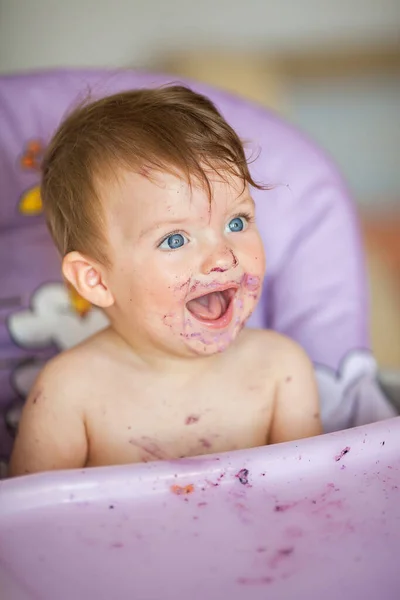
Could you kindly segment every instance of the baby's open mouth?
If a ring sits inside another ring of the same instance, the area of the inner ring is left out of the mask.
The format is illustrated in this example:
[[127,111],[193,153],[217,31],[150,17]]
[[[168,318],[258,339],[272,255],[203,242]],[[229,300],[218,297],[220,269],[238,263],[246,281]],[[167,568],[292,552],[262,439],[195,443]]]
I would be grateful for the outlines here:
[[226,315],[237,290],[238,289],[232,287],[225,290],[211,292],[188,301],[186,305],[189,312],[197,319],[201,321],[217,321]]

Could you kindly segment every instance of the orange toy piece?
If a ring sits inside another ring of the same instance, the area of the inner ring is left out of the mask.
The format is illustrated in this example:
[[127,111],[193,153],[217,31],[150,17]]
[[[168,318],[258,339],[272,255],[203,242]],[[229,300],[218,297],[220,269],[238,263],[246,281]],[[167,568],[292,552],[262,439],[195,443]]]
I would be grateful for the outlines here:
[[78,294],[78,293],[72,286],[68,284],[68,291],[70,296],[71,304],[76,313],[83,319],[90,311],[92,306],[88,301]]
[[25,151],[22,156],[20,162],[22,168],[26,169],[39,171],[41,166],[42,161],[44,152],[44,147],[42,143],[38,140],[33,140],[29,142],[28,141]]

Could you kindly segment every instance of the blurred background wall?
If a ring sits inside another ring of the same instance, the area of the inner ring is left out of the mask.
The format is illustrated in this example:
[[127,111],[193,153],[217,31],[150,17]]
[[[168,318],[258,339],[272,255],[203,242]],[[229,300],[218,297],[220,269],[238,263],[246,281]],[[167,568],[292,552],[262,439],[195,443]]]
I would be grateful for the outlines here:
[[349,184],[359,208],[367,254],[372,304],[371,324],[374,349],[380,364],[387,368],[400,366],[400,0],[218,0],[69,0],[0,0],[0,73],[54,67],[131,67],[170,71],[175,76],[186,75],[241,94],[277,111],[297,125],[323,146],[339,165]]

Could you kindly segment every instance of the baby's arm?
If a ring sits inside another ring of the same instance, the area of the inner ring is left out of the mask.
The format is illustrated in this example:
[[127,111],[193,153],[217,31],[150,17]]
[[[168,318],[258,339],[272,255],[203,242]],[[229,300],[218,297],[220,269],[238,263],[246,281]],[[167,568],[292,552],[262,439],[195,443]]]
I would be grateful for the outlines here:
[[276,443],[314,436],[322,433],[319,405],[318,393],[313,366],[304,351],[296,344],[287,339],[283,339],[282,356],[281,366],[283,367],[278,382],[275,400],[275,404],[269,441],[271,443]]
[[60,371],[50,363],[40,375],[31,392],[24,407],[10,463],[10,476],[24,475],[30,473],[61,469],[79,468],[85,466],[88,450],[88,446],[83,413],[81,409],[71,393],[70,386],[61,384],[65,379]]

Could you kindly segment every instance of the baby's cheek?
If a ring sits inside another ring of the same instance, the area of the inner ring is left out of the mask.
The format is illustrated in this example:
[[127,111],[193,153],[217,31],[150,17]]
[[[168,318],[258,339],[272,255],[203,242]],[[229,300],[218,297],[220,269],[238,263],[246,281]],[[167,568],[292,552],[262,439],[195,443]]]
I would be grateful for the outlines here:
[[191,278],[185,274],[173,272],[172,274],[165,272],[153,278],[151,286],[151,294],[154,305],[155,304],[159,307],[161,311],[169,311],[178,310],[184,303],[190,284]]
[[262,279],[264,278],[266,270],[266,257],[264,252],[262,249],[262,251],[259,255],[255,257],[255,261],[257,264],[257,275]]
[[266,267],[266,259],[264,245],[261,238],[258,232],[256,238],[255,242],[254,253],[255,261],[257,264],[258,268],[263,275]]
[[246,271],[256,276],[263,278],[265,272],[266,266],[266,261],[264,249],[261,240],[255,240],[250,248],[249,246],[248,259],[248,263],[246,266]]

